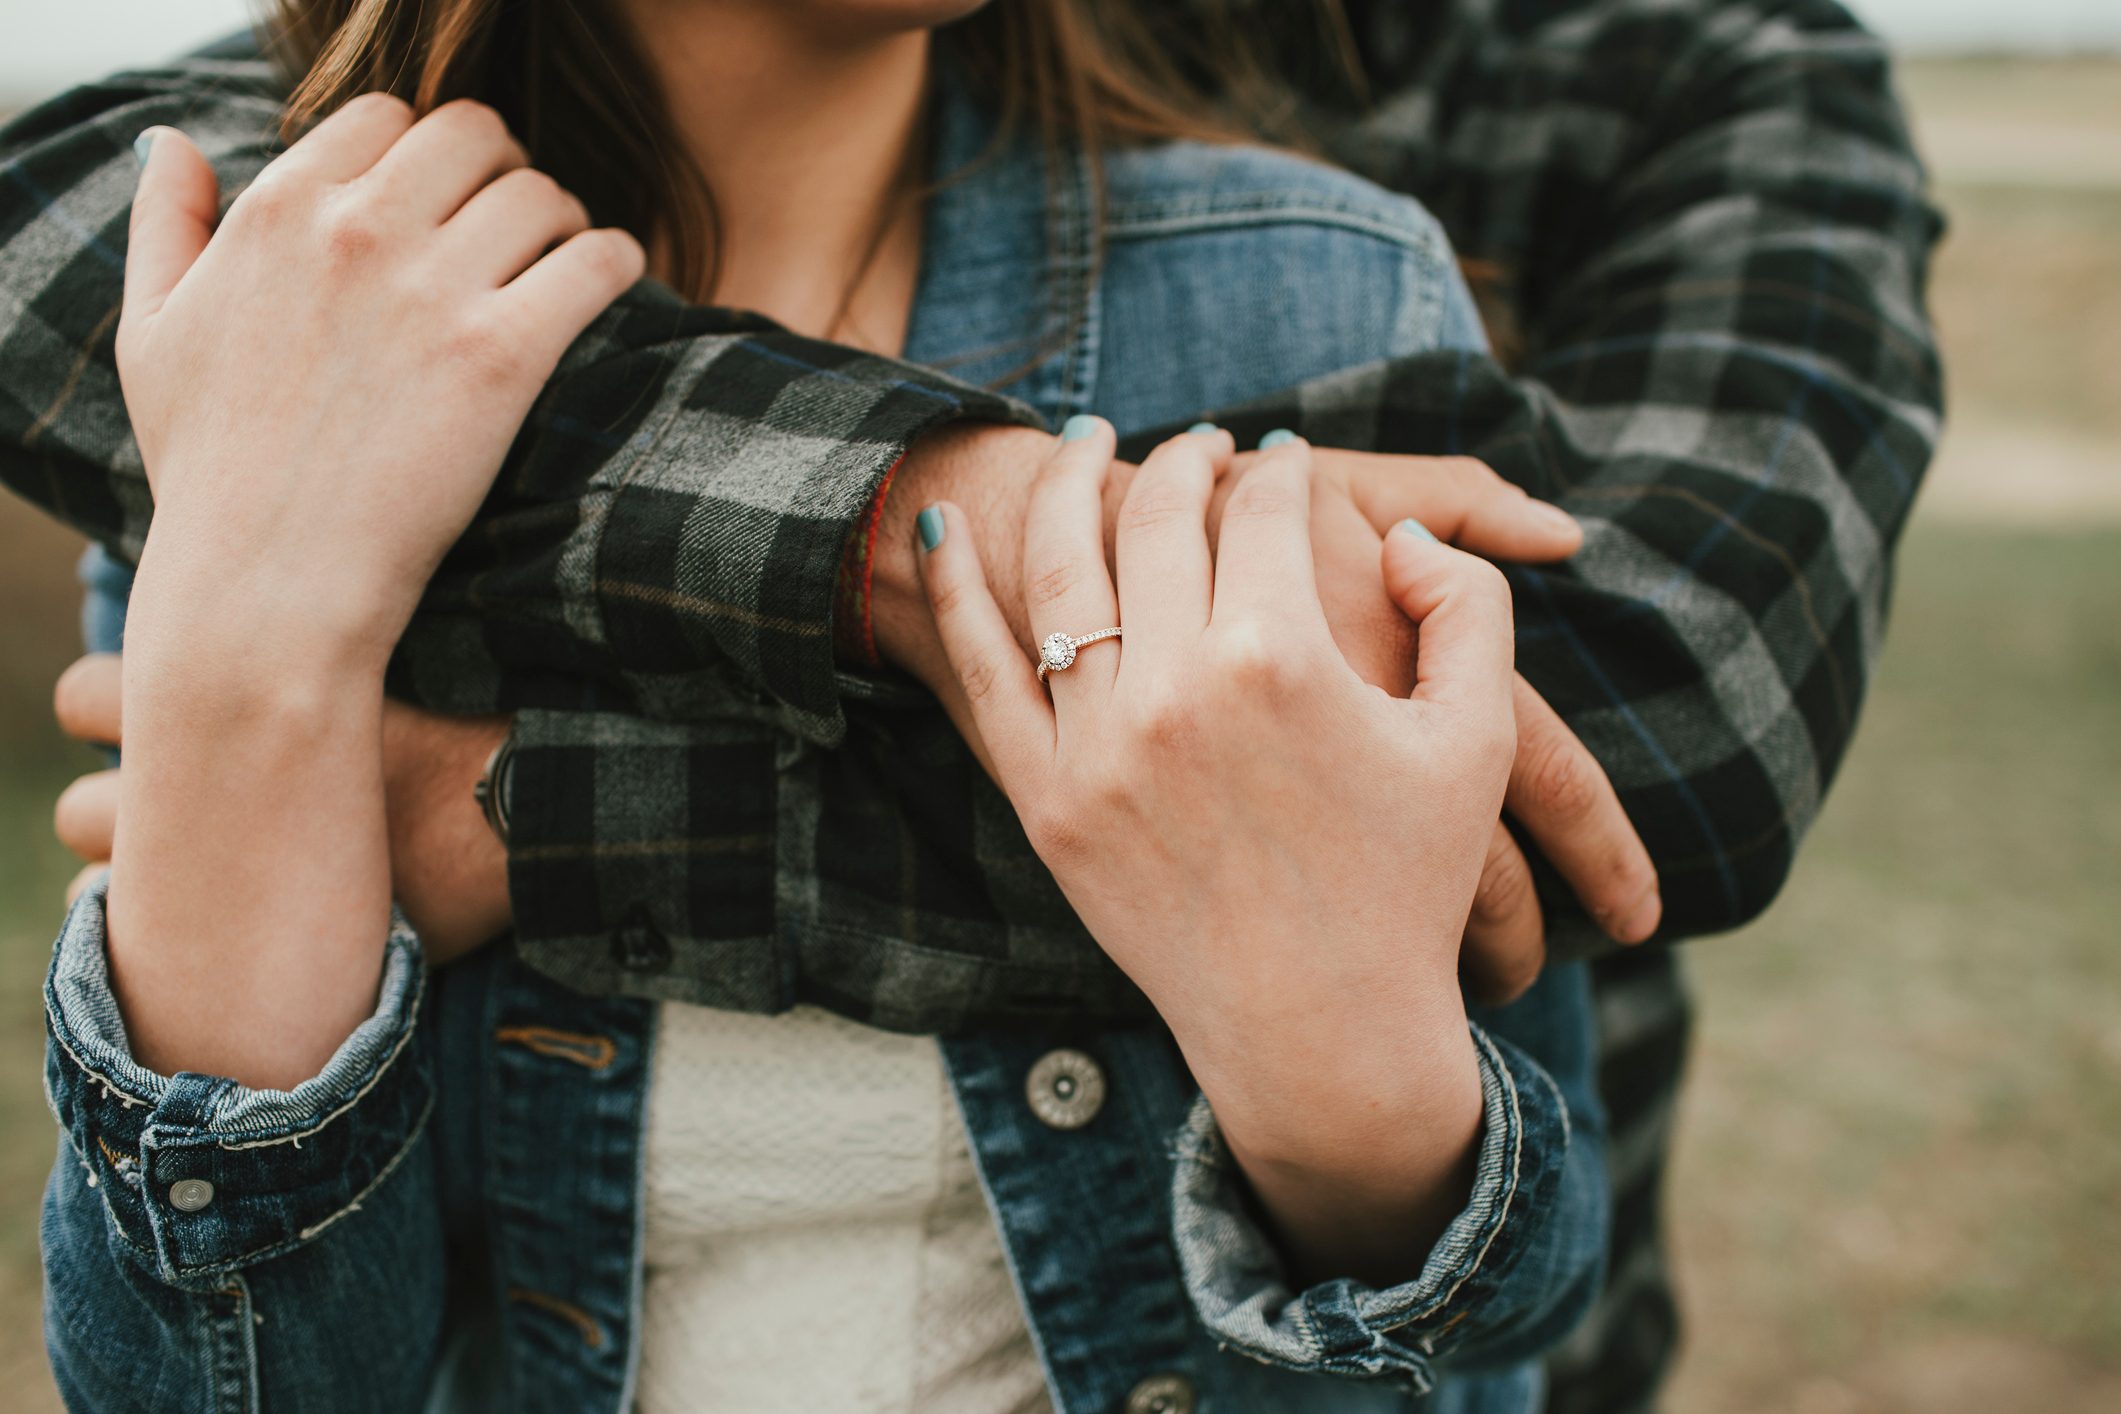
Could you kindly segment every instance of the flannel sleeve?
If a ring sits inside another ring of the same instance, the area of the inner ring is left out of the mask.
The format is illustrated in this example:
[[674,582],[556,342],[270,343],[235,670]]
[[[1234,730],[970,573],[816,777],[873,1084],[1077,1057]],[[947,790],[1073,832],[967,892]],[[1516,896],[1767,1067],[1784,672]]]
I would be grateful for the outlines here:
[[[1514,370],[1479,355],[1437,354],[1326,379],[1233,424],[1250,428],[1292,418],[1318,443],[1472,455],[1587,523],[1585,548],[1563,567],[1513,568],[1520,669],[1602,762],[1661,871],[1667,935],[1728,929],[1758,914],[1776,894],[1848,744],[1880,646],[1892,551],[1941,428],[1941,373],[1923,299],[1929,254],[1941,228],[1891,86],[1887,52],[1844,11],[1826,0],[1671,4],[1658,0],[1569,0],[1514,10],[1454,0],[1426,30],[1401,7],[1379,4],[1358,15],[1367,55],[1392,92],[1347,133],[1339,155],[1378,180],[1422,194],[1465,254],[1505,268],[1527,344]],[[1543,865],[1542,889],[1562,952],[1595,945],[1596,933]]]
[[[394,662],[392,689],[433,708],[472,711],[533,707],[631,711],[665,719],[744,718],[830,745],[845,730],[831,619],[843,549],[890,469],[920,433],[954,418],[1037,422],[1029,410],[941,375],[796,335],[754,317],[688,305],[646,281],[610,308],[570,349],[516,442],[478,521],[439,572]],[[0,482],[132,561],[138,557],[153,508],[113,358],[138,131],[155,123],[182,127],[215,165],[226,197],[240,190],[273,155],[282,92],[275,68],[234,45],[157,71],[121,75],[71,91],[15,120],[0,139]]]

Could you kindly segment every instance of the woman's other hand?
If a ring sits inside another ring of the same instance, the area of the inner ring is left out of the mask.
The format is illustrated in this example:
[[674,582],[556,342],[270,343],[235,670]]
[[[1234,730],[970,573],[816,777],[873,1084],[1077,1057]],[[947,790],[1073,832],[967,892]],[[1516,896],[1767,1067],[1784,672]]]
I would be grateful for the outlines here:
[[375,94],[347,103],[266,168],[215,229],[216,184],[209,166],[179,131],[152,129],[134,209],[116,351],[126,400],[157,502],[129,606],[122,692],[128,755],[106,907],[111,979],[138,1062],[166,1073],[185,1068],[279,1089],[314,1075],[374,1006],[385,953],[392,880],[382,752],[384,664],[440,558],[470,522],[533,401],[570,341],[644,269],[639,244],[621,232],[589,230],[581,205],[533,170],[490,109],[454,102],[417,121],[403,102]]
[[[1321,600],[1335,641],[1360,677],[1399,696],[1413,688],[1414,630],[1379,573],[1381,537],[1412,517],[1447,543],[1491,560],[1536,566],[1566,559],[1581,546],[1584,531],[1567,511],[1533,498],[1473,458],[1390,455],[1314,448],[1313,554]],[[1013,632],[1030,644],[1019,545],[1029,486],[1020,469],[1041,460],[1052,442],[1029,428],[956,424],[931,434],[908,451],[887,501],[874,563],[877,642],[886,659],[924,681],[964,724],[959,687],[940,645],[920,582],[913,524],[918,508],[944,499],[960,506],[978,532],[988,581]],[[1607,935],[1627,944],[1651,936],[1661,914],[1656,870],[1600,763],[1537,690],[1519,676],[1514,683],[1518,741],[1505,807]],[[1508,1002],[1533,984],[1547,957],[1546,922],[1526,856],[1512,832],[1498,818],[1460,956],[1461,975],[1476,997],[1490,1005]],[[1115,461],[1104,496],[1108,553],[1135,467]],[[1239,453],[1222,479],[1210,513],[1211,538],[1221,502],[1235,491],[1259,453]]]
[[[429,964],[443,966],[503,932],[512,922],[505,851],[475,803],[473,788],[493,750],[508,736],[507,718],[445,716],[395,702],[386,702],[383,733],[384,774],[393,888],[397,901],[418,932]],[[62,793],[54,809],[55,834],[85,865],[66,890],[69,905],[111,858],[119,814],[121,770],[115,767],[80,777]],[[92,654],[73,663],[55,685],[54,704],[59,725],[67,735],[88,744],[116,747],[122,744],[121,665],[116,654]]]
[[290,617],[308,630],[344,636],[375,656],[391,647],[441,556],[469,523],[529,408],[569,342],[643,271],[643,252],[630,234],[591,228],[582,203],[533,169],[494,111],[472,102],[450,103],[418,121],[402,100],[376,93],[350,101],[270,164],[215,225],[218,191],[213,171],[182,132],[159,127],[141,135],[145,163],[133,211],[117,352],[126,401],[158,505],[148,553],[168,579],[180,560],[210,582],[287,598]]
[[1112,448],[1110,428],[1097,422],[1057,448],[1031,493],[1023,573],[1036,635],[1081,634],[1122,623],[1126,637],[1090,646],[1043,688],[988,591],[964,517],[945,504],[923,522],[924,572],[934,611],[988,763],[1089,930],[1153,1001],[1176,1036],[1231,1145],[1303,1267],[1387,1282],[1409,1276],[1465,1197],[1482,1096],[1457,978],[1460,941],[1504,793],[1514,747],[1510,594],[1492,565],[1407,531],[1387,537],[1383,572],[1397,602],[1422,628],[1413,695],[1398,699],[1362,682],[1336,647],[1321,606],[1312,557],[1310,448],[1297,441],[1261,457],[1228,500],[1211,553],[1207,509],[1234,450],[1226,433],[1181,436],[1156,450],[1130,485],[1116,535],[1118,590],[1107,570],[1098,503]]

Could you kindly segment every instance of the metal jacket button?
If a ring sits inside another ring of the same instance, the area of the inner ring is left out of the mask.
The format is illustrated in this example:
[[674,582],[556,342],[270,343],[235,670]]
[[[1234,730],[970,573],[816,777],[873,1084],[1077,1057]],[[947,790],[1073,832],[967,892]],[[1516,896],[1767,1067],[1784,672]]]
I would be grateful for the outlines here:
[[186,1213],[202,1211],[214,1200],[215,1188],[211,1182],[201,1179],[183,1179],[173,1183],[168,1191],[169,1203],[178,1210]]
[[1102,1069],[1092,1057],[1080,1051],[1066,1048],[1048,1052],[1033,1065],[1026,1080],[1026,1097],[1031,1110],[1041,1122],[1057,1130],[1076,1130],[1088,1125],[1101,1110],[1106,1094],[1106,1081]]
[[1183,1375],[1168,1372],[1153,1375],[1137,1384],[1128,1395],[1125,1406],[1125,1414],[1191,1414],[1196,1402],[1195,1388],[1191,1381]]

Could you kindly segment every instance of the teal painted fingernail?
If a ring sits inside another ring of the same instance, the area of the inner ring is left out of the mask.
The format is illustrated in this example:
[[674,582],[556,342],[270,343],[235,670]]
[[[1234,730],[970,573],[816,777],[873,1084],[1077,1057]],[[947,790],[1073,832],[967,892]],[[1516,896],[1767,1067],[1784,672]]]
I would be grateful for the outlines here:
[[1435,543],[1437,538],[1429,529],[1416,519],[1408,518],[1399,523],[1398,529],[1407,533],[1419,539]]
[[932,552],[942,542],[945,532],[945,521],[938,507],[931,506],[919,512],[916,519],[917,532],[924,552]]
[[141,132],[134,141],[133,148],[138,165],[144,168],[149,159],[154,142],[155,130],[151,128]]
[[1267,433],[1259,440],[1258,448],[1263,451],[1289,444],[1299,440],[1293,431],[1286,429],[1275,429]]
[[1219,430],[1217,425],[1209,421],[1199,421],[1186,429],[1190,435],[1212,435]]
[[1074,441],[1094,435],[1098,430],[1102,420],[1094,415],[1086,414],[1077,414],[1068,419],[1064,424],[1061,433],[1062,441]]

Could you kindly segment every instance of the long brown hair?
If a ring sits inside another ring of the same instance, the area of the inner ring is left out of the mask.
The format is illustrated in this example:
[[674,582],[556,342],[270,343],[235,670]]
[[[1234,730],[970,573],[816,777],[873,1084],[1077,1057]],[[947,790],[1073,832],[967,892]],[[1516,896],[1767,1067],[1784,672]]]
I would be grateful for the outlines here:
[[[288,137],[357,94],[377,89],[397,93],[423,112],[455,98],[476,98],[499,111],[537,165],[579,196],[599,223],[620,226],[667,254],[672,282],[690,297],[709,298],[717,281],[719,229],[712,193],[682,148],[641,48],[612,0],[270,0],[269,42],[297,80],[284,117]],[[1252,26],[1195,21],[1175,47],[1170,32],[1153,32],[1135,0],[995,0],[951,28],[968,76],[998,112],[1002,136],[1033,125],[1051,149],[1071,140],[1093,155],[1103,147],[1178,138],[1298,140],[1297,107],[1280,87]],[[1352,48],[1338,0],[1313,0],[1318,35],[1354,76]]]

